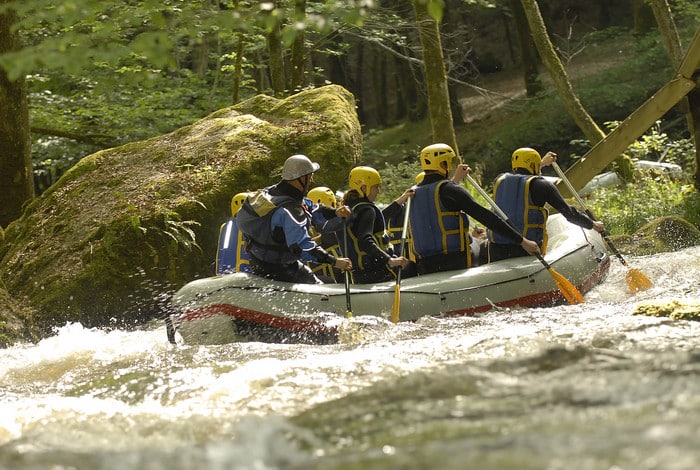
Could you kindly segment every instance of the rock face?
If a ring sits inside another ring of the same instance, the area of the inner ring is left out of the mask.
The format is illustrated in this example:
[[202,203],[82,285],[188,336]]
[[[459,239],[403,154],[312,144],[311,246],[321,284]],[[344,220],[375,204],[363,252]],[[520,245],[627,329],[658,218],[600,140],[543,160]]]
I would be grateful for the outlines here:
[[21,338],[28,337],[27,325],[32,325],[30,337],[41,337],[67,322],[80,322],[86,326],[126,326],[160,317],[172,293],[188,281],[212,274],[220,225],[229,217],[231,196],[239,192],[257,189],[278,182],[282,162],[291,155],[301,153],[322,164],[313,183],[337,189],[345,187],[348,172],[361,156],[362,138],[353,95],[339,86],[330,86],[307,91],[282,100],[260,95],[231,108],[220,110],[192,125],[163,136],[102,151],[82,159],[53,186],[27,207],[21,218],[8,226],[0,243],[0,290],[4,287],[15,305],[22,305],[22,318],[13,310],[0,304],[0,340],[12,330]]

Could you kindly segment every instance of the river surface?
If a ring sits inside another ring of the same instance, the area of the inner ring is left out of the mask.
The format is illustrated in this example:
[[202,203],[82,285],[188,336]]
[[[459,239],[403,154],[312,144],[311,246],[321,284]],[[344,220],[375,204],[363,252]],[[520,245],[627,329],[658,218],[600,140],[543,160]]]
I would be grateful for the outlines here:
[[67,325],[42,342],[0,350],[0,469],[325,469],[700,469],[700,322],[630,314],[639,305],[659,301],[700,302],[700,246],[678,252],[626,260],[653,280],[654,288],[633,296],[624,283],[625,269],[615,258],[607,280],[586,295],[586,304],[543,308],[495,310],[473,318],[427,318],[414,324],[357,318],[345,320],[343,342],[333,345],[242,343],[214,346],[170,345],[161,322],[136,331],[87,329],[78,324]]

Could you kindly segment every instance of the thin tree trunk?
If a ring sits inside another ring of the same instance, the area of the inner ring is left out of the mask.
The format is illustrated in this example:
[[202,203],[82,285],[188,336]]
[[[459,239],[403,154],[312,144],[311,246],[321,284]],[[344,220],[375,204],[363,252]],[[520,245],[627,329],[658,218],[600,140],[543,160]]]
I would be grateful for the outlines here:
[[234,66],[234,77],[232,88],[232,103],[235,104],[239,103],[240,99],[240,91],[243,74],[243,70],[242,65],[243,61],[244,41],[244,37],[243,33],[238,33],[236,37],[236,44]]
[[429,15],[427,3],[423,4],[420,0],[412,0],[420,37],[423,54],[423,65],[428,98],[429,112],[434,143],[444,143],[450,145],[459,156],[451,109],[446,71],[438,23]]
[[[305,72],[306,56],[305,39],[304,30],[299,30],[292,45],[291,56],[291,88],[295,90],[299,89],[306,85]],[[306,0],[295,0],[295,21],[306,21]]]
[[269,59],[269,70],[272,90],[275,96],[282,96],[286,88],[286,79],[284,63],[284,58],[281,37],[281,27],[280,23],[276,21],[272,29],[267,35],[267,40]]
[[[4,227],[20,216],[25,202],[33,199],[35,195],[30,147],[30,133],[26,84],[23,77],[11,81],[4,70],[0,68],[0,193],[2,200],[0,207],[0,226]],[[16,20],[16,14],[11,10],[0,15],[0,54],[21,49],[19,34],[11,30],[11,26]],[[0,4],[7,4],[9,0],[0,0]]]
[[526,15],[520,0],[510,0],[514,20],[519,39],[520,52],[526,93],[527,97],[535,97],[545,89],[539,77],[539,73],[538,66],[540,62],[536,47],[531,37]]
[[575,94],[566,72],[550,40],[536,0],[521,0],[529,24],[533,39],[542,60],[550,75],[567,110],[589,141],[594,145],[605,137],[605,133],[600,129],[592,118],[587,112]]
[[[683,60],[684,54],[680,39],[672,14],[670,6],[667,0],[648,0],[655,17],[662,39],[675,67],[678,68]],[[700,91],[696,88],[680,101],[683,104],[682,109],[687,109],[687,123],[691,137],[693,140],[695,149],[696,171],[694,177],[694,185],[700,191]]]

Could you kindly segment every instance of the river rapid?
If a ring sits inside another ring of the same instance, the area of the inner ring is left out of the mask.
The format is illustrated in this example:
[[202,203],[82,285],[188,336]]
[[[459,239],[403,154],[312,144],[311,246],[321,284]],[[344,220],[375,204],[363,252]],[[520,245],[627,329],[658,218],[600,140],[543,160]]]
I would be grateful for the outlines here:
[[0,351],[0,469],[510,469],[700,469],[700,322],[631,314],[638,305],[659,301],[700,302],[700,246],[682,251],[626,260],[653,280],[653,289],[632,295],[623,280],[627,269],[614,259],[608,279],[586,295],[586,303],[548,308],[494,310],[471,318],[426,318],[416,323],[393,324],[381,319],[356,318],[344,320],[342,343],[332,345],[241,343],[213,346],[170,345],[162,322],[134,331],[89,329],[71,323],[37,344],[18,345]]

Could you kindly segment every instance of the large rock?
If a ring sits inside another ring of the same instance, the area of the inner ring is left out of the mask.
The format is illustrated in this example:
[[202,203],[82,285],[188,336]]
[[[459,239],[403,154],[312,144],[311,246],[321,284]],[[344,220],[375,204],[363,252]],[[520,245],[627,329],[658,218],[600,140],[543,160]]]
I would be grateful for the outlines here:
[[672,216],[667,216],[654,219],[642,227],[633,234],[611,237],[616,247],[623,253],[638,256],[642,256],[657,253],[676,251],[689,247],[700,245],[700,230],[684,219]]
[[163,136],[103,151],[84,158],[27,208],[21,218],[8,226],[0,243],[0,272],[7,291],[16,305],[27,305],[34,313],[27,318],[7,308],[0,308],[0,324],[18,332],[28,324],[37,324],[33,332],[41,337],[67,322],[81,322],[84,326],[131,325],[161,316],[172,292],[195,278],[211,275],[220,226],[230,214],[230,199],[235,193],[255,189],[277,182],[282,162],[292,154],[303,153],[322,164],[314,183],[337,189],[343,187],[349,170],[361,155],[362,137],[353,96],[340,86],[330,86],[307,91],[282,100],[261,95],[231,108],[221,110],[192,125]]

